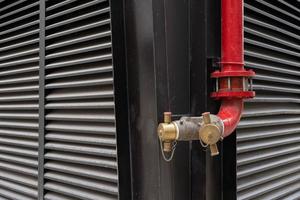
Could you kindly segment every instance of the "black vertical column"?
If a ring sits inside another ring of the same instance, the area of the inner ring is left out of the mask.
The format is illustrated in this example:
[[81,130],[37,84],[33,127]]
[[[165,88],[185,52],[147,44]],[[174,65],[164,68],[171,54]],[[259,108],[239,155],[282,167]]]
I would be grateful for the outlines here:
[[[210,78],[210,74],[218,68],[218,61],[221,56],[221,1],[217,0],[208,0],[206,8],[207,16],[207,23],[206,27],[207,37],[207,78],[208,76],[207,85],[207,89],[208,93],[206,99],[207,97],[207,110],[215,114],[218,113],[220,101],[218,101],[210,97],[211,92],[214,91],[215,80]],[[223,142],[219,142],[218,145],[220,153],[220,156],[211,157],[210,152],[208,152],[206,160],[206,192],[207,190],[206,198],[209,200],[222,200],[222,175],[223,167],[222,163],[223,155]]]
[[110,0],[111,14],[111,22],[112,40],[113,62],[114,95],[115,105],[116,126],[117,142],[118,176],[119,200],[128,200],[132,199],[131,171],[130,160],[130,151],[129,147],[130,143],[130,139],[128,119],[128,97],[126,59],[125,37],[124,22],[124,2],[120,1]]
[[[200,116],[207,108],[207,82],[208,78],[207,73],[207,34],[206,30],[207,22],[207,13],[206,11],[207,1],[191,0],[190,7],[190,52],[191,62],[190,66],[191,70],[191,115],[196,116]],[[206,199],[206,153],[203,149],[198,141],[193,141],[191,151],[191,186],[192,200]]]
[[40,27],[39,38],[39,137],[38,141],[39,145],[38,150],[38,198],[39,200],[43,200],[44,198],[44,146],[45,124],[45,15],[46,11],[45,4],[45,0],[40,0],[40,22],[39,29]]
[[133,192],[133,199],[142,200],[189,200],[190,192],[190,177],[189,171],[190,167],[189,146],[189,142],[184,142],[178,143],[174,158],[171,162],[165,162],[162,158],[161,152],[156,130],[157,130],[158,123],[162,121],[164,111],[171,111],[178,116],[189,113],[189,69],[188,40],[189,36],[188,31],[188,1],[176,0],[144,0],[142,1],[125,1],[126,37],[127,63],[128,70],[129,106],[129,117],[131,152]]

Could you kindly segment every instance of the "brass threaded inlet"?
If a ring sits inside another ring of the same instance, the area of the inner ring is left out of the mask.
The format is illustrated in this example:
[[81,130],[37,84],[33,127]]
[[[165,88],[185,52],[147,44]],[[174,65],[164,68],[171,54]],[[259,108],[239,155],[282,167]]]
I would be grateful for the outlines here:
[[159,124],[157,132],[159,137],[161,141],[173,141],[177,139],[177,132],[176,125],[172,123],[168,124],[169,123],[163,123]]

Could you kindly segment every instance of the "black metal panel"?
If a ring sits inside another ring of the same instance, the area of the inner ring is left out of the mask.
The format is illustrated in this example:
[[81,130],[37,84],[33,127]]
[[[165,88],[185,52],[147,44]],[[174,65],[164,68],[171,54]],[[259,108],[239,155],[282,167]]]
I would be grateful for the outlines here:
[[126,34],[127,59],[128,77],[130,120],[129,126],[130,126],[131,151],[133,194],[133,199],[155,199],[159,199],[158,170],[159,170],[157,158],[159,151],[157,144],[153,145],[153,142],[156,142],[155,131],[156,120],[155,96],[154,79],[153,81],[154,74],[153,65],[154,67],[153,54],[153,30],[152,5],[150,0],[146,1],[129,1],[125,4]]
[[[189,144],[180,144],[177,148],[176,154],[172,163],[167,163],[162,160],[157,137],[156,129],[158,122],[162,120],[162,115],[164,111],[170,110],[177,114],[184,114],[189,112],[189,79],[188,36],[188,1],[171,1],[150,0],[146,1],[130,1],[126,2],[126,10],[127,60],[129,85],[130,126],[132,159],[133,199],[159,199],[163,200],[174,199],[189,199]],[[183,28],[179,31],[173,31]]]
[[117,139],[118,169],[118,177],[119,199],[122,200],[130,200],[132,195],[132,190],[130,152],[130,139],[128,119],[129,118],[128,101],[127,74],[126,58],[125,35],[124,3],[123,1],[118,1],[110,0],[111,10],[111,19],[112,41],[113,63],[114,90],[115,104],[116,128]]
[[[193,115],[200,116],[203,111],[207,108],[207,58],[206,51],[207,47],[206,42],[207,35],[206,31],[206,22],[207,16],[206,7],[207,1],[195,1],[190,2],[190,15],[191,19],[190,21],[191,37],[190,41],[191,49],[191,101],[191,114]],[[191,157],[192,156],[191,164],[192,196],[192,200],[202,199],[206,199],[206,152],[204,152],[199,142],[196,141],[192,143]]]

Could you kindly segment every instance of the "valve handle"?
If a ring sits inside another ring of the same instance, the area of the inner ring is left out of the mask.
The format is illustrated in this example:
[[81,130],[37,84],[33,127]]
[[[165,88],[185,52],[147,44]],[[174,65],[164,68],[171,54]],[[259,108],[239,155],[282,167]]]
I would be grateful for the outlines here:
[[202,114],[203,118],[204,125],[205,124],[211,124],[210,112],[206,112]]
[[215,156],[220,154],[219,153],[218,149],[217,144],[211,144],[210,146],[211,156]]
[[164,112],[164,123],[168,123],[167,124],[171,123],[172,119],[172,112]]
[[199,134],[200,140],[204,142],[207,145],[209,145],[211,153],[211,156],[214,156],[219,155],[218,146],[217,148],[217,143],[221,138],[221,132],[219,128],[214,124],[211,121],[210,113],[208,112],[206,112],[202,114],[203,120],[203,125],[201,129],[199,130]]

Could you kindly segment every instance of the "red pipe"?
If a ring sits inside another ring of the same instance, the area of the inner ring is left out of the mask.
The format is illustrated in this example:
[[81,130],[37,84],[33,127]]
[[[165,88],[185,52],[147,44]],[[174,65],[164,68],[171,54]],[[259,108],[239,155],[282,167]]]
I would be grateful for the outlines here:
[[224,138],[230,135],[236,128],[240,120],[243,109],[243,99],[235,99],[233,100],[223,100],[219,111],[217,115],[218,115],[221,120],[223,121],[224,127],[223,136]]
[[[222,0],[222,40],[221,73],[226,74],[241,73],[245,73],[244,66],[244,53],[243,30],[243,0]],[[219,87],[220,87],[219,91],[225,93],[231,88],[231,93],[229,92],[227,97],[222,98],[222,103],[218,114],[219,118],[224,122],[224,128],[223,137],[229,136],[236,128],[240,120],[243,109],[243,97],[231,96],[232,92],[238,93],[243,91],[243,82],[244,80],[242,76],[235,76],[231,77],[229,84],[227,75],[225,79],[224,77],[219,79],[220,83]]]

